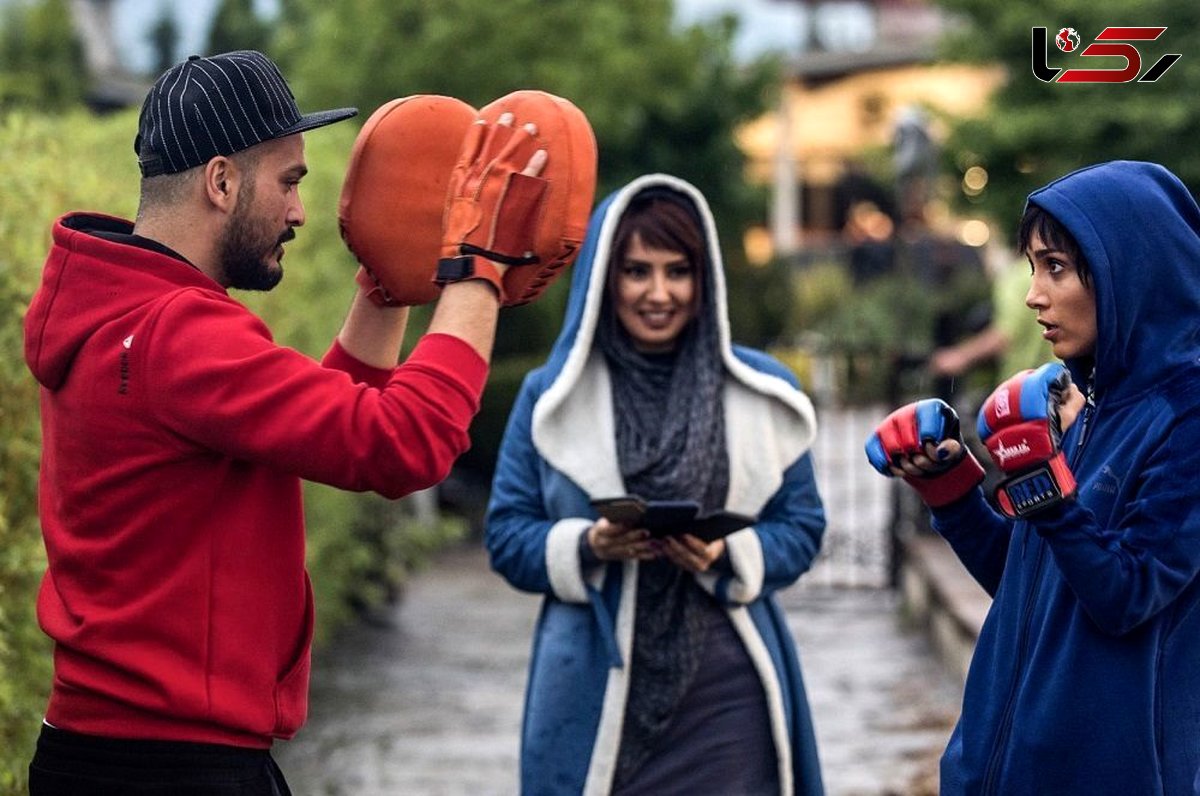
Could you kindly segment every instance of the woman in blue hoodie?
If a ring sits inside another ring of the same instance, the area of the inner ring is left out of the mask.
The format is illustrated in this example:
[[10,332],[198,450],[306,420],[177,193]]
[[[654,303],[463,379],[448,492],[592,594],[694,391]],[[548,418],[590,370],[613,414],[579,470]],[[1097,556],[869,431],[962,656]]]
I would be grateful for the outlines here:
[[[969,670],[960,720],[941,762],[943,794],[1191,794],[1200,759],[1200,503],[1196,480],[1200,467],[1200,209],[1182,182],[1158,164],[1113,161],[1076,171],[1031,194],[1018,236],[1033,269],[1027,303],[1071,378],[1053,379],[1056,364],[1018,375],[1001,386],[981,413],[980,430],[998,464],[1011,474],[1015,458],[1040,457],[1064,493],[999,491],[995,510],[976,485],[978,465],[958,452],[956,418],[941,424],[918,421],[917,447],[895,443],[900,426],[886,422],[868,443],[868,456],[877,469],[904,477],[931,505],[934,528],[947,539],[968,569],[994,598]],[[995,428],[1005,414],[1027,421],[1019,435]],[[1044,381],[1037,401],[1023,384]],[[1039,424],[1046,434],[1024,434]]]
[[[574,272],[565,324],[546,364],[528,374],[513,409],[501,449],[487,519],[486,542],[494,569],[516,588],[543,595],[528,678],[521,755],[522,794],[690,793],[813,794],[822,792],[815,740],[795,645],[773,593],[792,584],[810,566],[819,548],[825,520],[808,451],[816,430],[813,408],[788,371],[767,355],[730,344],[724,278],[713,220],[703,196],[691,185],[668,175],[646,175],[611,195],[596,210]],[[756,518],[752,525],[707,543],[691,533],[652,539],[644,528],[600,518],[591,501],[632,494],[653,500],[691,500],[706,514],[721,509]]]

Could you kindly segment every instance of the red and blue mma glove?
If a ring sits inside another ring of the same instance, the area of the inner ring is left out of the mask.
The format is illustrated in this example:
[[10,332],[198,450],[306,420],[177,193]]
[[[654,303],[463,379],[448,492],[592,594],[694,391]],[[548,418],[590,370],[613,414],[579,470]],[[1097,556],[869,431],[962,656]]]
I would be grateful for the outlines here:
[[1076,483],[1061,447],[1062,433],[1059,410],[1072,378],[1063,364],[1049,363],[1034,370],[1022,371],[999,385],[985,401],[979,413],[977,427],[979,436],[996,464],[1006,476],[996,488],[996,499],[1002,512],[1011,518],[1023,518],[1070,498],[1076,493]]
[[949,405],[938,399],[925,399],[901,407],[886,417],[867,440],[865,447],[868,460],[877,471],[886,476],[894,476],[890,468],[902,458],[925,453],[924,444],[931,442],[935,445],[950,439],[956,439],[962,447],[963,455],[941,464],[924,476],[903,476],[903,480],[915,490],[925,504],[931,507],[941,507],[957,501],[981,483],[985,474],[983,468],[963,443],[958,416]]

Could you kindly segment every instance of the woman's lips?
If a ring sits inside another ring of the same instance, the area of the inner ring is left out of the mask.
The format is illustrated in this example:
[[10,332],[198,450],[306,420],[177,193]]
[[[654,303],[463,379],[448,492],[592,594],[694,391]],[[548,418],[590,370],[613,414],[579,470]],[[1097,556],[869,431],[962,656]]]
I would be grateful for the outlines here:
[[638,314],[645,325],[655,328],[661,328],[669,325],[674,315],[673,311],[663,310],[656,310],[654,311],[643,311]]

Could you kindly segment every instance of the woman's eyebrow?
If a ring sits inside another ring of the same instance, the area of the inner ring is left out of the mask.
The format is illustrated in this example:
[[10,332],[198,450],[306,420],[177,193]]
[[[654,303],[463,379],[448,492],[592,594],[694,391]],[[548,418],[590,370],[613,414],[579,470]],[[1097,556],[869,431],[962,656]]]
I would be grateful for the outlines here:
[[[628,256],[623,259],[625,264],[630,264],[648,266],[653,266],[653,262]],[[682,263],[689,263],[687,256],[680,256],[679,258],[670,260],[665,262],[666,265],[676,265]]]

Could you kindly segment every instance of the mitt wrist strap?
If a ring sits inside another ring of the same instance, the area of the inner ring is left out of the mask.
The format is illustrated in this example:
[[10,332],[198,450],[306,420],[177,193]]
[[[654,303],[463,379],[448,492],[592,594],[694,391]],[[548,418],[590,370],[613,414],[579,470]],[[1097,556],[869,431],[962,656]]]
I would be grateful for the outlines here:
[[477,279],[487,281],[496,291],[498,297],[503,301],[505,295],[501,275],[494,264],[488,260],[468,254],[458,256],[439,259],[436,273],[433,281],[442,286],[455,282]]

